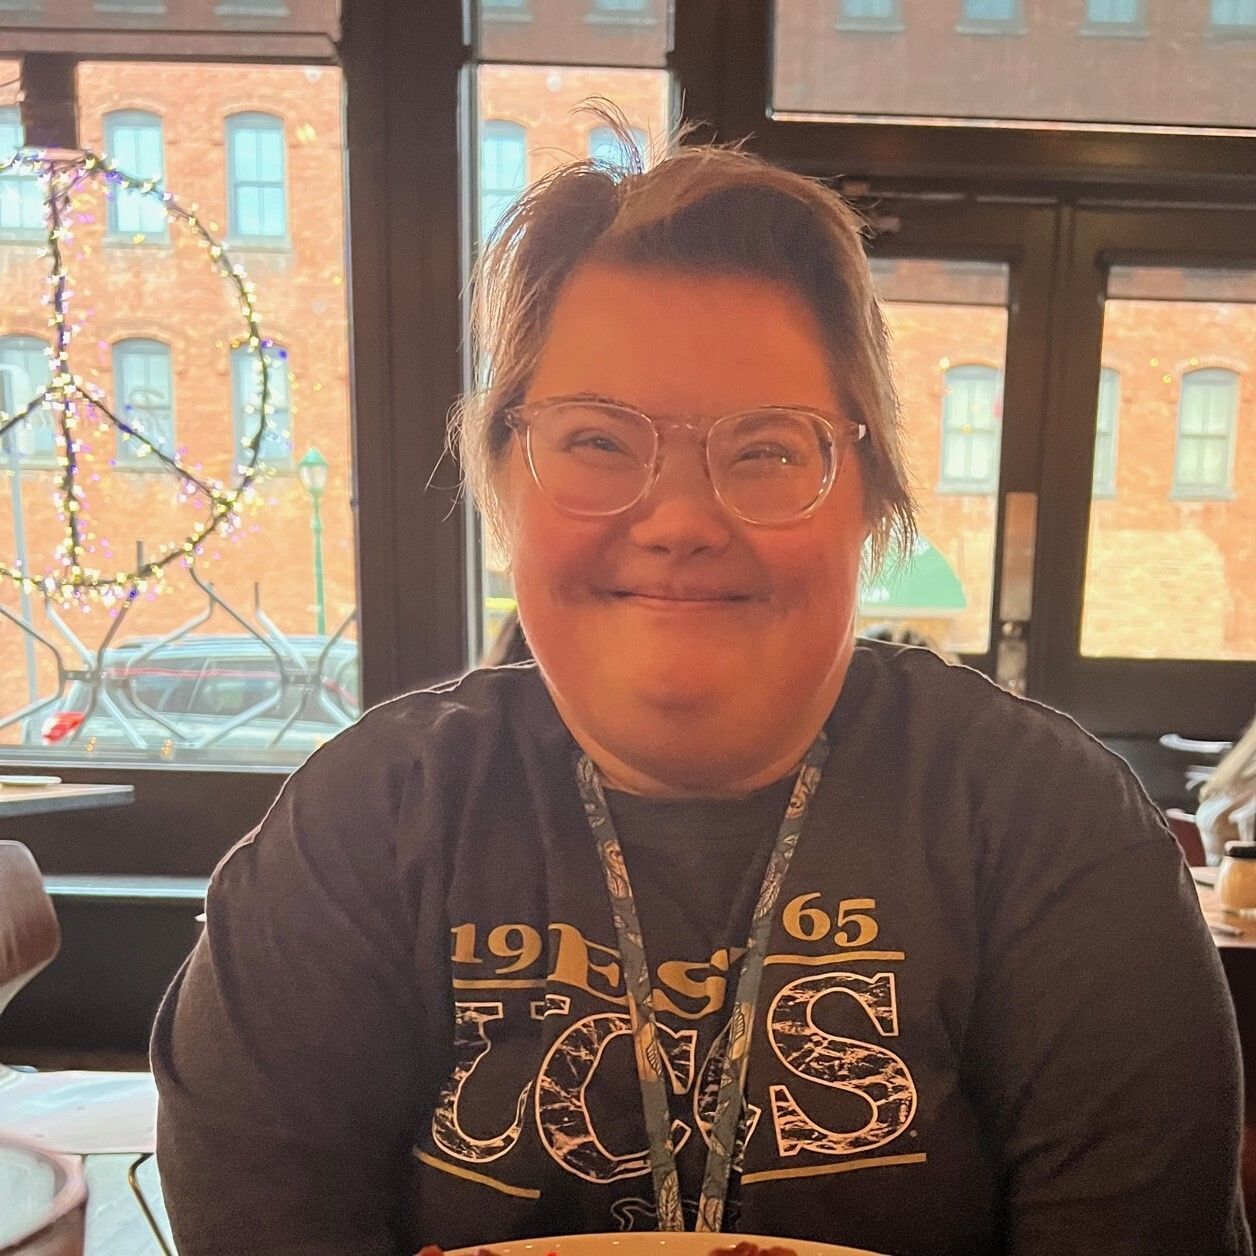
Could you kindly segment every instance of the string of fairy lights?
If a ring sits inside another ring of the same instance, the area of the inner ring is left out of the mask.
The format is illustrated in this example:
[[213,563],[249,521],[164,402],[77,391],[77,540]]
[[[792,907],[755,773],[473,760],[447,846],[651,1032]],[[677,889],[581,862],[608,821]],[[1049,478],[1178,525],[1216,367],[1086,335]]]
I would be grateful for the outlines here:
[[[48,385],[12,414],[0,411],[0,439],[47,407],[55,422],[57,455],[53,502],[62,530],[52,569],[40,575],[24,570],[22,564],[0,560],[0,577],[31,593],[64,602],[87,599],[111,605],[162,587],[173,564],[193,564],[213,534],[229,536],[240,529],[243,509],[258,500],[252,484],[264,469],[258,458],[273,415],[270,350],[277,347],[262,334],[254,287],[243,269],[190,208],[185,208],[155,180],[137,178],[116,168],[105,157],[89,152],[66,154],[21,149],[0,164],[0,173],[37,176],[42,189],[49,273],[45,299],[52,333]],[[71,322],[72,280],[66,262],[67,246],[73,239],[73,197],[86,184],[104,182],[107,197],[126,189],[156,202],[170,223],[192,230],[212,267],[230,284],[244,322],[244,334],[235,342],[255,355],[261,390],[253,410],[258,420],[243,437],[234,483],[226,484],[185,465],[177,453],[168,453],[130,412],[130,407],[111,405],[104,390],[71,369],[70,349],[79,326]],[[128,569],[104,570],[96,554],[110,548],[94,531],[84,486],[84,457],[91,453],[92,434],[108,438],[115,430],[129,439],[138,455],[154,458],[181,483],[181,500],[205,499],[207,514],[183,540],[166,543]]]

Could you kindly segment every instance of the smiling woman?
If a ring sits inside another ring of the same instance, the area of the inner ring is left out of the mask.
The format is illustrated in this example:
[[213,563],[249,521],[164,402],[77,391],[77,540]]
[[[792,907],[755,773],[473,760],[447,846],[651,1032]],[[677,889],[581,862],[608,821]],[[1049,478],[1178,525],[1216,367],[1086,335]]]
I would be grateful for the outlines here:
[[887,345],[854,214],[827,189],[732,151],[691,146],[627,175],[591,159],[553,173],[507,214],[478,274],[481,343],[494,375],[459,414],[466,472],[513,568],[521,620],[536,656],[382,705],[315,754],[214,874],[204,936],[164,1002],[154,1034],[161,1172],[182,1253],[389,1253],[628,1229],[772,1234],[880,1251],[1028,1256],[1090,1251],[1241,1256],[1251,1250],[1237,1189],[1240,1088],[1234,1019],[1217,957],[1175,842],[1126,767],[1064,718],[918,648],[853,640],[862,554],[913,538]]

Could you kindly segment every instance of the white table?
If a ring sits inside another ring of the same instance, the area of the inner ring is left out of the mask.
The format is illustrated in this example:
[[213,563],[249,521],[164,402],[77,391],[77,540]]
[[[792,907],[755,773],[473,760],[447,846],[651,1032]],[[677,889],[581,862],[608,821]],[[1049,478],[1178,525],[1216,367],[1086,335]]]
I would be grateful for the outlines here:
[[58,785],[38,786],[0,785],[0,819],[62,811],[76,810],[125,805],[134,801],[134,787],[130,785],[102,785],[67,782]]

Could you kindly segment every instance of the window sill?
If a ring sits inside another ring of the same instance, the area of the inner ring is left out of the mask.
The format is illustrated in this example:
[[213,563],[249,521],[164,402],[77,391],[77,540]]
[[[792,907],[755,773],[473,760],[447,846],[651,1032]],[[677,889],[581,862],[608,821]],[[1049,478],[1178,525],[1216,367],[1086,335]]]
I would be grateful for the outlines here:
[[1135,39],[1148,37],[1148,31],[1146,27],[1140,24],[1104,23],[1083,25],[1079,27],[1079,35],[1089,38],[1113,38],[1124,39],[1131,38]]
[[994,495],[997,491],[997,484],[978,483],[938,482],[935,487],[934,491],[936,495],[957,496],[978,496],[989,497]]
[[1106,485],[1092,487],[1091,500],[1114,500],[1116,496],[1116,490],[1114,485]]
[[982,36],[1024,36],[1027,32],[1027,27],[1021,21],[1001,22],[984,22],[960,21],[954,28],[955,32],[959,34]]
[[480,19],[482,23],[487,23],[505,25],[528,25],[533,22],[534,16],[531,11],[521,9],[516,11],[490,8],[480,5]]
[[246,2],[232,2],[232,0],[224,0],[214,6],[214,15],[220,17],[233,17],[267,19],[283,19],[291,15],[287,5],[280,2],[263,8]]
[[263,237],[230,237],[223,246],[228,252],[245,253],[283,254],[292,252],[292,242],[289,236],[271,238]]
[[906,29],[903,22],[893,19],[880,20],[872,19],[863,20],[839,17],[835,24],[835,29],[842,33],[865,34],[900,34]]
[[133,249],[163,251],[168,251],[173,247],[169,234],[161,235],[142,233],[129,234],[109,231],[104,236],[103,243],[106,248],[115,249]]
[[124,462],[117,459],[112,470],[116,472],[136,473],[143,476],[149,476],[161,473],[174,474],[166,465],[158,460],[155,454],[149,459],[139,462]]
[[[19,456],[19,471],[23,473],[29,471],[42,473],[59,471],[60,467],[54,456]],[[0,470],[7,469],[8,458],[0,456]]]
[[658,20],[651,14],[613,14],[598,12],[590,12],[585,15],[584,20],[591,25],[632,28],[639,28],[655,26]]
[[1250,25],[1241,24],[1227,25],[1221,25],[1211,24],[1207,29],[1206,38],[1227,42],[1235,40],[1247,40],[1256,39],[1256,24]]
[[1232,490],[1226,489],[1209,490],[1205,489],[1184,489],[1175,487],[1170,491],[1169,500],[1184,504],[1218,502],[1223,503],[1232,501],[1236,499],[1236,495]]
[[35,245],[42,246],[47,244],[47,234],[46,229],[39,228],[0,230],[0,245]]

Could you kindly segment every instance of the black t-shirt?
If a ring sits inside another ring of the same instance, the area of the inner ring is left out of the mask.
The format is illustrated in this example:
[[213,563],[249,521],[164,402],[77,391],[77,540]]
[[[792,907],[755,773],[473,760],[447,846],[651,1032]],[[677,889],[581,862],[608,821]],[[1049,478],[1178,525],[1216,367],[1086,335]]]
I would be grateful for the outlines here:
[[[1107,1253],[1232,1256],[1251,1251],[1236,1180],[1241,1093],[1234,1015],[1219,962],[1173,838],[1125,766],[1067,719],[918,649],[858,648],[827,728],[833,750],[776,907],[755,1021],[747,1085],[747,1136],[725,1223],[739,1232],[817,1239],[899,1255]],[[599,860],[574,781],[578,751],[532,664],[472,673],[458,683],[384,704],[321,750],[289,780],[263,824],[222,861],[210,886],[207,931],[162,1004],[152,1054],[161,1097],[158,1160],[182,1254],[384,1254],[566,1233],[652,1228],[655,1215],[615,932]],[[788,781],[737,804],[610,798],[638,895],[686,1196],[696,1195],[712,1095],[710,1054],[723,1028],[750,912]]]

